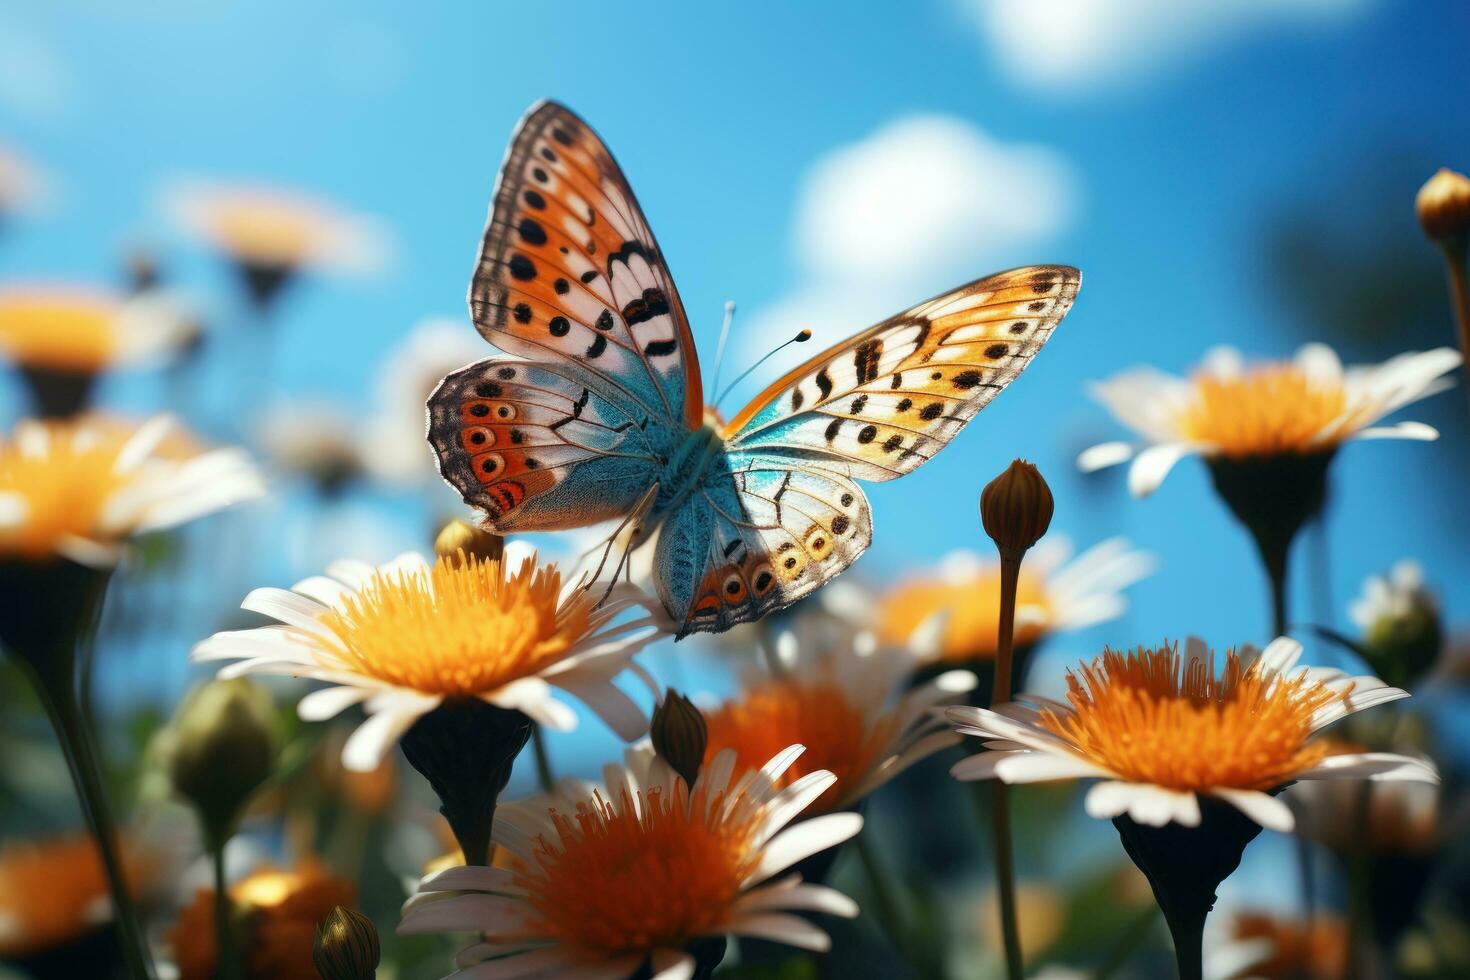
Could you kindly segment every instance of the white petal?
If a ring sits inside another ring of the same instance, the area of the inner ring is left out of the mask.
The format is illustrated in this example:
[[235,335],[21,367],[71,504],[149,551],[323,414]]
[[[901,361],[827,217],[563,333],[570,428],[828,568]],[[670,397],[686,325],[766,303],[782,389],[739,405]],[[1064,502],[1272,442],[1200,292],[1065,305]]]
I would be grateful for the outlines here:
[[1039,752],[1001,753],[1006,756],[996,765],[995,774],[1006,783],[1025,783],[1111,775],[1092,763],[1076,757]]
[[823,885],[800,883],[790,885],[757,888],[740,897],[736,904],[741,911],[796,910],[820,912],[846,918],[856,918],[860,911],[856,902],[839,891]]
[[641,708],[624,692],[612,683],[597,676],[587,676],[577,671],[555,675],[550,682],[576,697],[595,713],[625,742],[636,740],[648,731],[648,719]]
[[375,693],[372,689],[348,687],[331,687],[311,692],[303,697],[298,704],[298,715],[305,721],[322,721],[334,717],[344,710],[367,699]]
[[1439,431],[1426,423],[1411,421],[1402,421],[1395,424],[1386,426],[1375,426],[1362,429],[1353,434],[1352,438],[1359,440],[1384,439],[1397,439],[1415,441],[1436,441],[1439,437]]
[[1286,673],[1296,665],[1303,651],[1302,644],[1288,637],[1282,636],[1271,641],[1261,653],[1258,662],[1262,671],[1266,673]]
[[1136,497],[1142,498],[1152,494],[1181,459],[1198,451],[1194,445],[1183,443],[1167,443],[1149,447],[1139,454],[1131,466],[1128,480],[1130,492]]
[[651,958],[652,975],[649,980],[690,980],[695,974],[696,962],[692,956],[677,950],[659,949],[654,952]]
[[436,706],[436,701],[425,699],[415,704],[406,701],[395,710],[383,710],[373,714],[349,736],[343,748],[342,763],[347,770],[362,772],[370,772],[378,768],[385,756],[396,744],[399,738],[423,715]]
[[862,828],[864,818],[854,813],[836,813],[815,817],[788,828],[774,837],[764,849],[758,867],[744,880],[747,885],[760,882],[814,854],[841,843],[856,835]]
[[[507,887],[514,889],[515,874],[505,869],[470,865],[450,867],[424,878],[419,885],[419,892],[470,891],[500,892]],[[501,816],[497,810],[497,819]]]
[[1396,781],[1405,780],[1438,783],[1440,778],[1433,764],[1425,760],[1392,753],[1356,753],[1329,756],[1310,769],[1295,774],[1294,779],[1365,778],[1377,781]]
[[1121,441],[1112,441],[1093,446],[1080,453],[1076,460],[1076,466],[1082,473],[1090,473],[1126,462],[1133,456],[1134,450],[1131,444]]
[[762,913],[746,916],[740,916],[728,925],[729,932],[735,935],[762,938],[816,952],[823,952],[830,948],[830,939],[824,931],[806,920],[796,916],[777,913]]
[[1294,828],[1294,818],[1290,809],[1284,802],[1263,792],[1246,790],[1216,788],[1209,791],[1213,795],[1233,805],[1245,815],[1263,827],[1283,833],[1290,833]]
[[1086,795],[1084,805],[1087,813],[1096,818],[1110,819],[1125,813],[1138,823],[1153,826],[1162,826],[1173,820],[1185,826],[1198,826],[1200,819],[1198,802],[1193,793],[1178,792],[1146,784],[1115,782],[1102,782],[1093,786]]
[[0,528],[15,528],[23,525],[28,518],[29,508],[27,498],[17,492],[0,492]]
[[396,931],[401,935],[436,932],[486,931],[506,917],[520,917],[524,908],[520,902],[506,897],[478,893],[460,894],[420,903],[406,909]]

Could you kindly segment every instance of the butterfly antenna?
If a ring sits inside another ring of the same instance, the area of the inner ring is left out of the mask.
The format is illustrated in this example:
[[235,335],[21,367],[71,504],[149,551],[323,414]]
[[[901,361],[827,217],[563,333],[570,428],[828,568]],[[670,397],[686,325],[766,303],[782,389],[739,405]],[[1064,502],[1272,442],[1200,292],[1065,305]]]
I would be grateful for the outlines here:
[[812,337],[812,331],[804,328],[791,338],[770,351],[743,372],[735,379],[718,395],[713,404],[717,406],[731,390],[768,360],[782,350],[794,343],[804,343]]
[[724,304],[724,317],[718,341],[711,390],[718,390],[719,382],[724,356],[736,306],[732,299]]

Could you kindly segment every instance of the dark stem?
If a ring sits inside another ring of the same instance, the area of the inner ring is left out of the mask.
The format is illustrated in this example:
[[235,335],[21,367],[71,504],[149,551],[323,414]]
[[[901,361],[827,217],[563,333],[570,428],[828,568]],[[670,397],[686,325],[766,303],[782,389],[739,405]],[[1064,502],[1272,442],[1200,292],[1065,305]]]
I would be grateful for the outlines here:
[[441,810],[462,849],[468,865],[488,865],[490,860],[490,837],[497,799],[510,777],[514,761],[531,734],[532,722],[519,711],[499,708],[475,698],[460,698],[444,701],[439,707],[421,717],[399,742],[408,762],[428,780],[441,801]]
[[225,867],[225,848],[229,838],[226,834],[220,838],[211,840],[210,847],[215,886],[214,897],[214,912],[216,939],[216,980],[236,980],[242,975],[240,955],[235,938],[232,917],[232,907]]
[[1024,976],[1015,899],[1015,878],[1008,798],[1008,785],[997,780],[992,782],[992,815],[1001,920],[1008,977],[1012,980],[1021,980]]
[[1175,949],[1176,967],[1180,980],[1202,980],[1202,964],[1203,960],[1202,939],[1204,921],[1201,917],[1198,923],[1178,924],[1170,923]]
[[539,788],[547,794],[553,791],[555,782],[542,727],[539,723],[533,723],[531,727],[531,736]]
[[[991,787],[991,811],[1002,936],[1009,980],[1022,980],[1024,973],[1015,899],[1015,872],[1009,815],[1008,788],[1004,782],[995,781]],[[991,708],[1011,700],[1015,605],[1021,556],[1002,554],[996,672],[991,701]]]
[[[1370,856],[1370,825],[1372,782],[1364,779],[1354,789],[1352,821],[1354,837],[1349,863],[1349,905],[1346,978],[1353,980],[1364,975],[1364,964],[1360,961],[1369,954],[1370,921],[1371,917],[1370,899],[1371,879]],[[1311,942],[1311,920],[1307,924],[1307,942]]]
[[1286,635],[1288,622],[1287,603],[1288,571],[1288,554],[1290,541],[1267,540],[1257,537],[1257,543],[1270,585],[1273,630],[1272,638]]
[[39,698],[53,727],[74,784],[83,817],[97,845],[107,880],[114,916],[120,937],[124,964],[132,980],[147,980],[152,976],[147,950],[120,855],[115,828],[95,755],[73,698],[70,673],[56,675],[50,684],[40,673],[29,671]]
[[1466,248],[1463,242],[1446,242],[1441,243],[1446,262],[1451,299],[1457,326],[1460,350],[1463,356],[1470,357],[1470,283],[1467,283],[1466,262]]

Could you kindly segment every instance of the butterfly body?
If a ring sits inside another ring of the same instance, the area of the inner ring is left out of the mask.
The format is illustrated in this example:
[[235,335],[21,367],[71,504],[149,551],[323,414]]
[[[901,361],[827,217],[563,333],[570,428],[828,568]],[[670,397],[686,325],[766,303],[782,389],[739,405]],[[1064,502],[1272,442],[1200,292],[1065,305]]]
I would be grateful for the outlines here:
[[718,631],[752,620],[808,594],[849,566],[871,541],[871,512],[857,480],[882,481],[905,475],[930,458],[1027,365],[1071,306],[1081,280],[1077,270],[1064,266],[1034,266],[986,277],[899,314],[816,356],[779,379],[725,425],[705,404],[688,319],[653,235],[612,155],[587,125],[562,106],[545,102],[532,109],[514,136],[500,175],[470,293],[471,310],[481,335],[514,358],[489,358],[448,375],[429,399],[429,433],[443,476],[502,533],[581,527],[611,519],[634,523],[634,546],[656,536],[654,586],[678,633]]

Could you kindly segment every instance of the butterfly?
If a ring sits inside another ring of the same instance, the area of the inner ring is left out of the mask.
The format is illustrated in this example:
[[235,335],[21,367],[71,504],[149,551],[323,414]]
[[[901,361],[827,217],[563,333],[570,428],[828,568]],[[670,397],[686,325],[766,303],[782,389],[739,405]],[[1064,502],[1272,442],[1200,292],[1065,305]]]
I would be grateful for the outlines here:
[[857,481],[885,481],[908,474],[930,458],[1024,369],[1071,307],[1080,285],[1079,270],[1058,264],[1019,268],[972,282],[879,323],[786,373],[725,424],[706,408],[690,323],[657,243],[626,179],[605,144],[584,121],[562,105],[544,101],[531,108],[514,133],[499,175],[468,296],[472,317],[482,337],[511,356],[485,359],[447,375],[430,397],[428,434],[441,472],[497,533],[571,529],[618,518],[636,529],[635,546],[657,534],[653,565],[656,591],[679,636],[755,620],[814,591],[849,566],[872,541],[872,511]]

